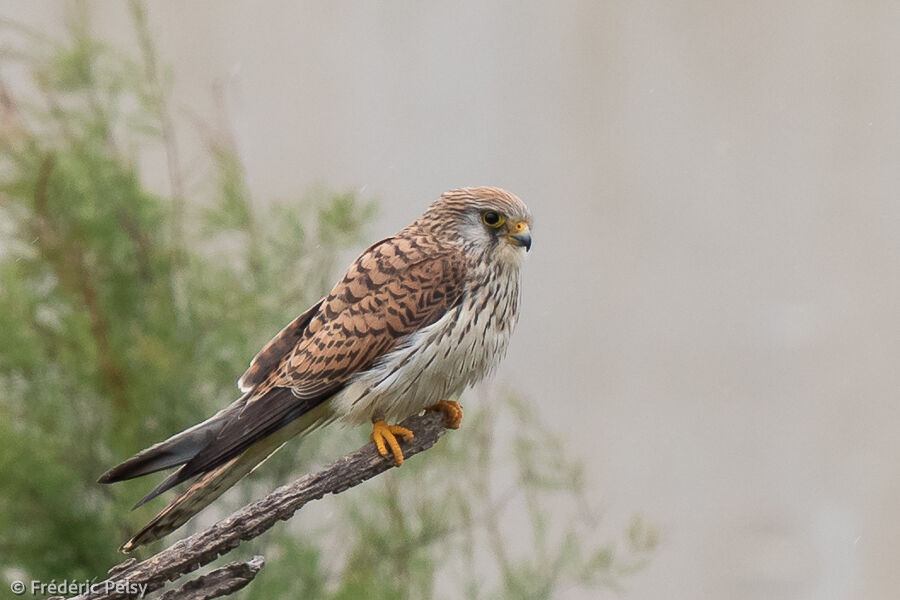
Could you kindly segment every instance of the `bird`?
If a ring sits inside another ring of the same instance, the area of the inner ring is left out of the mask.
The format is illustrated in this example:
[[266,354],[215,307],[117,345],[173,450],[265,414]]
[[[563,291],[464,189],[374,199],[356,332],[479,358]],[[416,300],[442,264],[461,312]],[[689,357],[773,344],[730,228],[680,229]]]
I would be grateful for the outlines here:
[[396,424],[427,409],[442,412],[447,428],[458,429],[463,418],[459,398],[465,389],[489,375],[504,356],[519,315],[522,265],[532,244],[530,211],[516,195],[497,187],[473,187],[450,190],[431,203],[422,215],[395,235],[378,241],[362,252],[328,294],[287,325],[255,357],[237,383],[242,396],[210,418],[144,450],[100,476],[99,483],[108,484],[178,467],[140,501],[135,508],[182,483],[194,481],[119,549],[126,553],[175,531],[280,448],[287,440],[336,421],[352,426],[372,426],[371,439],[380,455],[400,466],[404,460],[401,442],[413,439],[413,431]]

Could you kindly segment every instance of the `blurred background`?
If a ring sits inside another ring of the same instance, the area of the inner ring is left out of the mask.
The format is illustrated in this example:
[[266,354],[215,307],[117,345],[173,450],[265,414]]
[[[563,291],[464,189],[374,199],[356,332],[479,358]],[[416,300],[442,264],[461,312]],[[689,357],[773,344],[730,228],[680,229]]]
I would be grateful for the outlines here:
[[[526,266],[524,312],[507,359],[493,381],[464,402],[475,410],[495,410],[497,440],[527,428],[553,469],[564,448],[579,474],[541,502],[551,515],[575,515],[584,500],[601,519],[576,558],[565,554],[572,540],[550,540],[560,564],[583,559],[584,568],[538,597],[719,598],[748,599],[893,598],[900,587],[897,542],[900,537],[900,369],[900,61],[900,8],[895,2],[456,2],[450,3],[180,2],[157,0],[143,10],[118,2],[9,1],[0,9],[5,147],[2,247],[7,261],[3,315],[8,331],[2,373],[12,431],[31,421],[36,445],[55,433],[57,398],[74,398],[65,359],[42,414],[29,416],[26,399],[46,372],[48,330],[66,328],[68,310],[47,299],[66,277],[39,275],[55,253],[28,247],[45,234],[27,227],[35,211],[79,240],[106,239],[106,226],[71,228],[64,208],[53,208],[53,193],[82,193],[72,222],[99,214],[96,197],[147,207],[137,216],[109,220],[126,232],[132,219],[165,239],[147,238],[150,248],[175,248],[144,267],[170,283],[156,291],[173,306],[114,332],[110,344],[129,346],[140,329],[145,348],[124,371],[182,347],[184,359],[231,345],[204,373],[204,386],[187,370],[175,379],[165,364],[151,398],[167,384],[172,413],[151,402],[128,410],[156,414],[154,425],[97,412],[97,432],[121,431],[86,460],[99,470],[223,405],[253,350],[319,294],[360,248],[406,225],[446,188],[492,184],[514,190],[534,212],[534,246]],[[77,395],[80,416],[138,395],[97,349],[96,395]],[[50,571],[59,580],[80,552],[74,550],[50,567],[23,557],[35,551],[7,530],[6,575]],[[93,106],[115,126],[86,128],[103,165],[67,159],[83,122],[64,115]],[[85,485],[85,502],[121,529],[122,514],[147,483],[107,497]],[[410,597],[481,597],[438,568]],[[140,235],[129,250],[95,248],[141,281]],[[499,559],[497,596],[526,597],[508,579],[532,580]],[[526,501],[506,514],[511,548],[525,523],[538,523]],[[103,62],[74,83],[65,78],[95,51],[135,62]],[[450,437],[462,453],[485,428],[464,425]],[[255,270],[262,279],[227,301],[219,293]],[[65,349],[95,355],[97,324],[88,311],[80,330],[91,350]],[[69,286],[74,307],[88,302],[77,277]],[[112,159],[109,189],[89,187]],[[140,287],[100,295],[113,307]],[[31,495],[65,495],[69,487],[49,484]],[[199,233],[213,233],[185,260]],[[18,523],[47,519],[47,513],[16,517]],[[11,449],[4,470],[23,460]],[[495,478],[516,480],[501,464]],[[332,457],[356,445],[330,447]],[[558,444],[541,445],[543,430]],[[33,359],[13,358],[34,347]]]

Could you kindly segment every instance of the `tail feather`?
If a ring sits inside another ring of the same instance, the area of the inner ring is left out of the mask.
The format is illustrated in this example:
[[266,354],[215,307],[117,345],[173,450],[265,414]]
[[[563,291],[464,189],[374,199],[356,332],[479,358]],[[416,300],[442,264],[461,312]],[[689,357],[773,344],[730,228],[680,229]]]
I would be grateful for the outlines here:
[[[284,428],[250,446],[239,455],[201,475],[183,492],[161,511],[143,528],[121,547],[121,551],[127,553],[138,547],[157,540],[177,529],[241,479],[260,465],[273,454],[289,439],[300,433],[309,432],[332,418],[325,407],[320,406],[299,418]],[[177,470],[153,490],[139,505],[168,489],[179,482]]]
[[119,549],[127,554],[138,547],[159,539],[175,530],[217,498],[236,482],[252,470],[257,465],[248,462],[242,454],[226,463],[201,476]]
[[183,468],[169,475],[138,502],[132,507],[132,511],[145,504],[159,495],[170,489],[182,481],[181,476]]
[[185,463],[195,456],[215,438],[224,425],[232,409],[239,405],[240,400],[232,405],[208,419],[144,450],[106,472],[98,479],[99,483],[107,484],[130,479],[174,467]]

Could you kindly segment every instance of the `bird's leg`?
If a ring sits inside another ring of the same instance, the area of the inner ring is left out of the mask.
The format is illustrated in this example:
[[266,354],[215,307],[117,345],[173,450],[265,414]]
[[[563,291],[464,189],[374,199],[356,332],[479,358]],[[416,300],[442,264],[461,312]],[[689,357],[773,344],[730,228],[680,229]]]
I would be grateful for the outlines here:
[[425,410],[430,411],[437,411],[442,413],[444,417],[444,426],[449,429],[458,429],[463,417],[463,410],[461,406],[457,401],[441,401]]
[[393,455],[396,466],[401,466],[404,461],[404,457],[396,436],[400,436],[407,441],[414,439],[414,435],[412,431],[404,427],[396,425],[388,425],[382,417],[376,414],[373,418],[373,430],[370,438],[376,445],[377,450],[382,456],[387,457],[390,450]]

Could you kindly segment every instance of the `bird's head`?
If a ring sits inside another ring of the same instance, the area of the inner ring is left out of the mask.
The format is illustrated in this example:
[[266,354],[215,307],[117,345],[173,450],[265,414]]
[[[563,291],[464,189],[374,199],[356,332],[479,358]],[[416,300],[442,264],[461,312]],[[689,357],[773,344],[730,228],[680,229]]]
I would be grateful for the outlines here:
[[448,191],[430,206],[424,217],[433,216],[446,227],[448,222],[453,225],[452,229],[467,250],[480,253],[497,252],[502,259],[519,263],[532,245],[531,226],[531,215],[527,207],[518,197],[500,188],[486,187],[476,187]]

